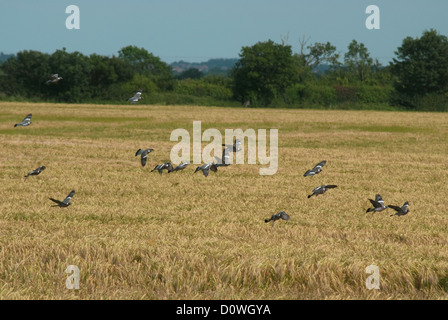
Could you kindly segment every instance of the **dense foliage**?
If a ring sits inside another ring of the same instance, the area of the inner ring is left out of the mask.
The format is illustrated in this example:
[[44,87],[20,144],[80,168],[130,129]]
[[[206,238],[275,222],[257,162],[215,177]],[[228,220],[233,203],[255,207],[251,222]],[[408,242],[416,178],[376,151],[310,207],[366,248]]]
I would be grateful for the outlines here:
[[291,46],[277,44],[270,40],[266,42],[260,42],[250,47],[243,47],[240,55],[240,59],[234,68],[233,73],[235,98],[242,102],[249,100],[255,101],[264,105],[269,105],[275,98],[275,97],[284,93],[286,89],[298,81],[298,71],[293,58]]
[[402,44],[396,51],[397,58],[393,59],[391,72],[396,76],[394,84],[396,91],[395,96],[398,102],[411,108],[416,108],[423,105],[426,109],[445,110],[448,105],[448,38],[438,33],[432,29],[423,33],[422,37],[414,39],[410,37],[405,38]]
[[[365,108],[376,109],[407,108],[415,110],[448,111],[448,38],[431,29],[418,38],[406,37],[395,53],[397,57],[387,66],[383,66],[371,56],[364,44],[354,40],[350,42],[341,62],[337,48],[329,42],[309,44],[304,38],[300,43],[300,52],[293,52],[291,46],[284,43],[279,44],[270,40],[241,48],[239,60],[227,59],[212,59],[209,64],[191,64],[182,61],[169,65],[143,48],[128,46],[121,49],[117,56],[85,55],[79,52],[67,52],[64,48],[51,54],[28,50],[19,52],[15,55],[1,55],[0,68],[0,99],[66,102],[124,103],[139,88],[143,89],[144,100],[138,103],[219,105],[240,106],[250,100],[250,107],[333,108]],[[64,79],[56,83],[47,83],[49,75],[57,73]]]

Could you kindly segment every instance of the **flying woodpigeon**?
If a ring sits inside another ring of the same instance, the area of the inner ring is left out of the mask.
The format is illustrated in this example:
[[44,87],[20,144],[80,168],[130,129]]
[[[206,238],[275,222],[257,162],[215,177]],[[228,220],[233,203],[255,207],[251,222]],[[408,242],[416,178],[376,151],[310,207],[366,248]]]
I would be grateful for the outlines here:
[[289,220],[290,218],[290,216],[283,211],[281,211],[281,212],[274,214],[269,219],[265,219],[265,223],[272,221],[272,226],[273,226],[275,221],[280,220],[278,219]]
[[47,85],[51,83],[56,83],[63,79],[62,77],[58,76],[58,74],[52,74],[52,76],[51,74],[46,82]]
[[382,198],[378,193],[375,197],[375,200],[371,199],[368,200],[373,204],[374,208],[368,208],[366,212],[366,213],[371,212],[380,212],[388,208],[389,207],[384,205],[384,201]]
[[36,169],[32,171],[31,171],[25,176],[23,177],[27,178],[31,175],[39,175],[42,171],[46,169],[46,167],[45,166],[41,166]]
[[314,176],[316,174],[320,173],[322,171],[322,167],[326,164],[327,161],[324,160],[319,163],[312,169],[305,172],[304,176]]
[[140,89],[135,92],[135,93],[132,98],[127,99],[127,101],[131,101],[132,104],[134,104],[140,100],[143,99],[142,94],[142,89]]
[[231,152],[237,152],[242,150],[241,146],[242,144],[240,140],[238,139],[236,139],[233,145],[229,145],[223,144],[221,145],[223,146]]
[[31,113],[29,114],[23,119],[21,123],[15,124],[14,127],[21,126],[27,126],[31,124],[32,123],[31,120],[32,115]]
[[338,186],[336,185],[323,185],[318,187],[317,187],[314,189],[312,194],[308,195],[308,199],[309,198],[314,195],[318,196],[320,194],[324,194],[328,189],[335,188]]
[[193,173],[199,172],[197,171],[202,171],[204,175],[205,176],[207,177],[209,173],[209,169],[210,170],[216,173],[218,169],[217,170],[217,165],[212,162],[200,166],[196,168],[195,172]]
[[230,152],[229,148],[224,148],[222,153],[222,157],[220,158],[219,158],[215,156],[215,158],[217,161],[216,167],[224,166],[229,166],[230,164],[230,156],[229,152]]
[[169,173],[173,171],[174,170],[170,162],[165,162],[165,163],[158,165],[152,170],[150,171],[152,172],[156,170],[158,171],[161,176],[165,168],[168,172]]
[[402,216],[408,214],[410,211],[409,207],[409,203],[407,200],[403,205],[402,207],[395,206],[393,205],[389,205],[389,208],[391,208],[398,212],[395,213],[390,216],[398,215],[396,216]]
[[147,159],[148,154],[155,150],[150,148],[144,150],[140,149],[136,152],[135,156],[141,155],[141,163],[143,167],[146,165]]
[[177,167],[170,171],[168,171],[168,173],[178,171],[184,170],[190,163],[191,162],[182,162],[182,163],[177,166]]
[[61,201],[51,198],[48,199],[58,204],[51,206],[53,207],[57,207],[55,206],[62,207],[67,207],[72,204],[71,203],[70,200],[71,200],[75,193],[75,192],[73,189],[66,198],[62,201]]

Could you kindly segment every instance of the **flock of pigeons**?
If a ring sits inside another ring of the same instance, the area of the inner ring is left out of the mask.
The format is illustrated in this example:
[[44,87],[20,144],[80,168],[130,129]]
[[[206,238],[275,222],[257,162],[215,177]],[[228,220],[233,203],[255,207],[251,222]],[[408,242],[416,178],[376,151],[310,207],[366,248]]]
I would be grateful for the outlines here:
[[[410,212],[409,205],[408,201],[405,202],[402,207],[391,205],[385,206],[384,201],[378,193],[374,199],[376,200],[370,199],[369,200],[373,206],[373,208],[368,208],[366,213],[373,212],[379,212],[383,211],[388,208],[390,208],[396,211],[395,214],[389,215],[392,216],[396,215],[401,216],[405,215]],[[304,177],[313,176],[320,173],[327,162],[326,160],[320,162],[311,169],[305,172]],[[313,195],[317,196],[324,193],[330,189],[336,188],[338,185],[322,185],[315,188],[310,195],[306,196],[309,198],[313,196]],[[275,221],[282,219],[283,220],[289,220],[290,216],[283,211],[272,215],[271,218],[265,220],[266,223],[272,221],[272,226]]]
[[[70,201],[75,193],[75,192],[73,189],[68,196],[62,201],[57,200],[52,198],[48,198],[57,204],[53,206],[63,207],[67,207],[72,204],[71,203]],[[33,114],[29,113],[22,121],[22,122],[15,124],[14,127],[22,126],[24,127],[28,126],[32,123],[31,119]],[[28,174],[24,176],[26,180],[29,176],[34,176],[38,175],[43,172],[46,168],[45,166],[39,166],[38,168],[29,172],[28,173]],[[58,79],[58,76],[59,75],[55,74],[51,76],[55,76],[52,80],[56,82],[63,78]],[[50,79],[46,82],[49,83]]]
[[[242,150],[240,140],[236,139],[233,145],[227,145],[223,144],[222,158],[215,157],[218,163],[213,162],[207,163],[197,167],[194,173],[201,171],[207,178],[210,170],[216,173],[219,166],[226,166],[230,165],[229,161],[230,157],[230,152],[237,152]],[[395,206],[393,205],[385,206],[383,200],[379,194],[377,194],[375,200],[369,199],[374,207],[367,209],[366,213],[371,212],[380,212],[388,208],[395,209],[396,213],[390,216],[398,215],[399,216],[406,215],[409,211],[409,204],[408,200],[402,207]],[[190,162],[183,162],[178,166],[174,168],[170,161],[157,165],[150,172],[157,171],[161,174],[163,174],[163,170],[167,170],[168,173],[183,170],[187,167]],[[338,185],[322,185],[315,188],[310,195],[306,196],[309,198],[323,194],[330,189],[336,188]],[[305,172],[304,177],[317,175],[321,172],[324,165],[328,162],[325,160],[320,162],[311,169]],[[291,218],[286,212],[282,211],[272,215],[271,218],[265,219],[266,224],[272,220],[272,225],[279,219],[288,220]],[[141,163],[143,167],[146,165],[148,154],[155,150],[151,148],[149,148],[144,150],[140,149],[136,152],[135,156],[141,155]]]
[[[57,204],[52,207],[58,206],[56,207],[67,207],[72,204],[70,201],[76,192],[73,189],[69,194],[63,201],[57,200],[53,198],[48,198]],[[21,122],[14,125],[14,127],[22,126],[23,127],[29,126],[33,122],[31,121],[32,115],[30,112]],[[142,89],[139,89],[132,97],[126,100],[134,104],[144,98],[140,95],[142,94]],[[57,83],[64,78],[62,78],[57,74],[51,74],[48,79],[45,83],[48,85]],[[153,149],[143,150],[139,150],[136,155],[141,154],[141,160],[143,167],[146,163],[147,156]],[[29,172],[25,177],[25,179],[31,176],[39,175],[41,172],[47,168],[45,166],[41,166],[36,169]],[[180,166],[172,171],[175,171],[183,169],[181,164]]]
[[[201,171],[206,178],[209,174],[209,171],[217,172],[218,167],[231,165],[229,162],[230,156],[229,152],[236,152],[241,151],[241,143],[237,138],[233,145],[227,145],[223,144],[224,147],[221,159],[216,157],[218,163],[211,162],[197,167],[194,173]],[[161,175],[166,168],[168,173],[184,170],[191,162],[183,162],[174,168],[169,161],[155,167],[151,172],[155,171],[157,170]],[[74,197],[75,192],[73,189],[63,201],[57,200],[53,198],[48,198],[57,204],[52,207],[58,206],[59,207],[67,207],[71,204],[70,200]],[[150,148],[146,149],[139,149],[134,156],[140,156],[142,166],[146,166],[148,155],[155,149]],[[25,127],[30,125],[31,123],[32,114],[30,112],[20,123],[16,123],[14,127],[22,126]],[[47,168],[44,166],[39,166],[38,168],[27,173],[28,174],[24,176],[26,180],[30,176],[35,176],[40,174]],[[135,98],[138,101],[141,97],[141,88],[138,92],[140,94],[129,99]],[[55,76],[54,81],[59,81],[56,73]]]
[[[207,163],[197,167],[194,172],[202,171],[203,175],[207,178],[210,170],[216,173],[219,167],[230,166],[230,152],[238,152],[242,150],[241,146],[242,144],[240,140],[236,139],[233,145],[229,145],[223,144],[222,158],[215,157],[217,163],[213,162]],[[369,199],[374,208],[367,208],[366,213],[373,212],[381,212],[389,208],[396,210],[395,214],[390,215],[403,216],[410,212],[408,200],[405,202],[402,207],[391,205],[386,206],[381,196],[377,193],[375,200]],[[167,170],[168,173],[184,170],[191,162],[183,162],[175,167],[168,161],[153,168],[151,172],[156,171],[163,175],[163,170]],[[57,204],[51,207],[67,207],[71,204],[70,200],[74,197],[75,192],[73,189],[63,201],[57,200],[53,198],[48,198]],[[145,167],[147,163],[148,155],[155,150],[150,148],[137,150],[135,156],[140,156],[141,166]],[[304,172],[304,177],[310,176],[314,176],[322,172],[322,168],[327,164],[326,160],[320,162],[311,169]],[[310,195],[306,196],[310,198],[313,196],[323,195],[326,191],[337,187],[337,185],[322,185],[315,188]],[[275,221],[280,220],[288,220],[291,218],[286,212],[282,211],[272,215],[271,218],[265,219],[266,223],[272,221],[272,227]],[[14,125],[14,127],[22,126],[25,127],[31,124],[32,113],[30,113],[21,122]],[[41,166],[36,169],[29,172],[25,177],[26,180],[29,176],[40,175],[47,167]],[[142,99],[141,95],[142,91],[140,88],[135,95],[127,101],[134,103]],[[49,81],[58,82],[61,78],[55,73]]]
[[[229,145],[223,144],[222,158],[215,157],[217,163],[213,162],[207,163],[197,167],[194,173],[201,171],[206,178],[209,174],[210,170],[216,173],[219,167],[224,167],[230,165],[230,152],[237,152],[242,150],[241,145],[241,141],[238,139],[236,139],[233,145]],[[150,172],[156,171],[160,173],[158,174],[163,174],[163,170],[167,170],[168,173],[184,170],[191,162],[183,162],[176,167],[174,167],[169,161],[162,164],[156,165]],[[147,149],[140,149],[136,151],[135,157],[140,155],[141,161],[141,165],[144,167],[146,164],[148,155],[155,149],[149,148]]]

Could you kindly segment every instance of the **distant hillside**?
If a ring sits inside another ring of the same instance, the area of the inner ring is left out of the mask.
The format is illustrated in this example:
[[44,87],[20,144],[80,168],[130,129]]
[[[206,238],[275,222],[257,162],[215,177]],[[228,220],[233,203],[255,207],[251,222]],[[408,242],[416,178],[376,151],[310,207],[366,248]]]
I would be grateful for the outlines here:
[[227,74],[233,67],[238,60],[237,58],[231,58],[229,59],[223,58],[219,59],[211,59],[206,62],[195,63],[187,62],[182,60],[177,62],[174,62],[170,64],[174,73],[176,74],[180,73],[189,69],[197,69],[205,74]]
[[0,64],[9,59],[9,58],[14,56],[14,54],[5,54],[2,52],[0,52]]

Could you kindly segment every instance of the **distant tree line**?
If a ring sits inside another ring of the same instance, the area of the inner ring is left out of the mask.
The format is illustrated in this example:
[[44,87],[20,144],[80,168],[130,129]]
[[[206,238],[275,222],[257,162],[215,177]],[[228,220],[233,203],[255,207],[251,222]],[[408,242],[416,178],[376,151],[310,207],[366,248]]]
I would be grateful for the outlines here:
[[[406,108],[414,110],[448,111],[448,38],[432,29],[424,32],[420,38],[407,37],[395,52],[396,56],[388,66],[383,66],[371,56],[364,44],[354,40],[350,42],[343,57],[331,43],[309,43],[309,39],[301,39],[299,52],[293,52],[291,46],[284,42],[278,44],[270,40],[242,48],[238,60],[231,61],[232,67],[229,72],[209,74],[194,68],[175,73],[169,65],[143,48],[128,46],[121,49],[117,56],[85,55],[79,52],[67,52],[64,48],[51,54],[34,51],[21,51],[0,64],[0,99],[63,102],[123,103],[139,88],[143,89],[144,100],[138,103],[221,105],[239,106],[250,101],[250,107],[335,108]],[[57,83],[47,84],[48,75],[57,73],[64,78]],[[216,68],[224,62],[216,59]]]
[[[435,30],[431,29],[418,38],[407,37],[395,53],[397,57],[387,66],[383,66],[371,57],[365,45],[354,40],[349,44],[342,63],[336,48],[330,42],[309,44],[304,38],[300,43],[300,52],[294,53],[288,44],[277,44],[272,41],[260,42],[250,47],[243,47],[238,61],[232,73],[234,98],[242,102],[251,100],[251,105],[309,107],[358,108],[365,106],[376,108],[386,108],[392,106],[417,110],[440,111],[448,111],[448,40],[446,36],[438,34]],[[325,73],[315,74],[316,70],[324,64],[328,67]]]

